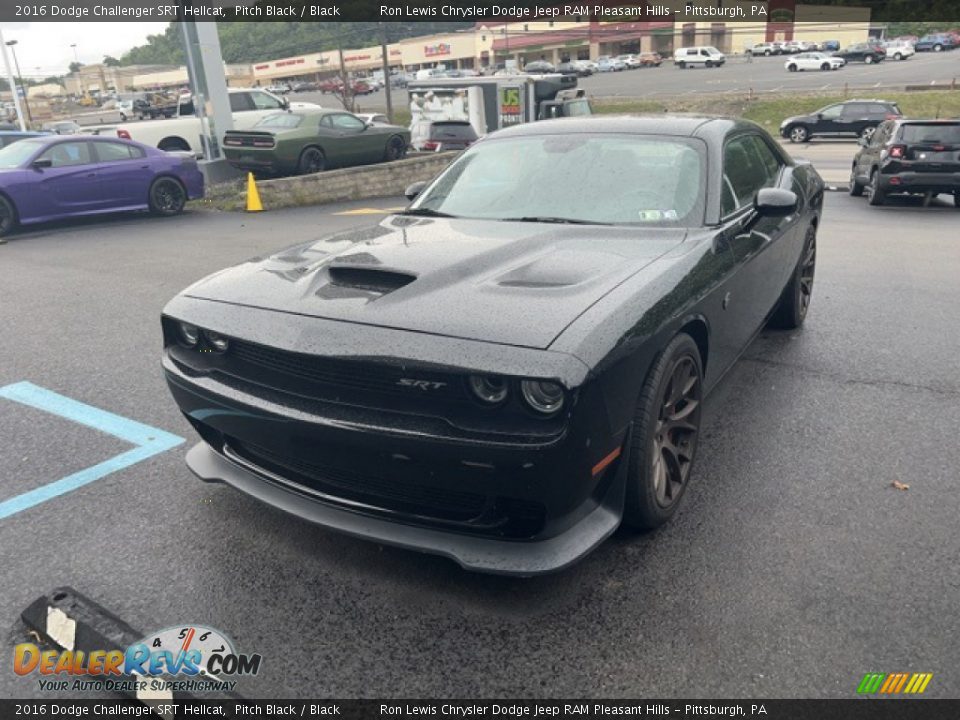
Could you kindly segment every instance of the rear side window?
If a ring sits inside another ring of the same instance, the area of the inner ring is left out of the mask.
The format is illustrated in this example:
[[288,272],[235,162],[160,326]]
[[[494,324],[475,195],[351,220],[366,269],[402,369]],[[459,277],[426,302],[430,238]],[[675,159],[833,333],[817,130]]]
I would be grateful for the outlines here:
[[932,123],[928,124],[909,124],[902,126],[901,142],[909,144],[954,145],[960,145],[960,123]]
[[134,146],[123,143],[115,142],[100,142],[95,145],[98,159],[103,162],[108,162],[135,159],[141,158],[144,154],[142,150]]

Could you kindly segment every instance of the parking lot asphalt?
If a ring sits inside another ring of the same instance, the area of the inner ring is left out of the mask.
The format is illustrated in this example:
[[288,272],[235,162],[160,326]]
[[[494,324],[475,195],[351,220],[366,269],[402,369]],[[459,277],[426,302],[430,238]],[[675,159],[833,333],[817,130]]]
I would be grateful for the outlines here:
[[[825,93],[842,93],[846,87],[861,94],[885,88],[913,85],[948,86],[960,76],[960,51],[919,53],[906,61],[887,60],[878,64],[851,63],[840,70],[831,72],[808,71],[791,73],[784,68],[786,56],[758,57],[747,62],[744,56],[731,56],[723,67],[710,69],[700,68],[680,70],[667,58],[660,67],[599,74],[579,79],[579,85],[592,97],[659,98],[708,93],[767,93],[772,95],[801,91],[821,91]],[[385,111],[385,91],[379,90],[374,93],[356,98],[358,112]],[[332,107],[340,107],[335,95],[312,92],[290,94],[290,98]],[[394,107],[406,106],[407,91],[394,89]]]
[[[926,696],[960,696],[960,572],[957,528],[960,407],[958,211],[947,201],[925,209],[912,200],[877,209],[841,193],[830,193],[825,207],[813,304],[803,331],[762,333],[709,399],[693,482],[674,522],[646,536],[620,531],[587,559],[561,574],[526,580],[469,574],[445,560],[343,537],[267,508],[224,486],[206,486],[193,478],[182,459],[196,436],[175,409],[161,377],[159,313],[165,302],[187,284],[226,265],[337,229],[380,220],[378,210],[403,204],[397,200],[246,215],[196,211],[164,221],[139,215],[46,227],[14,236],[0,251],[0,389],[23,381],[184,438],[186,442],[0,521],[0,617],[7,649],[28,638],[16,616],[36,595],[71,584],[144,632],[183,623],[204,623],[230,634],[239,650],[263,654],[262,672],[236,688],[247,697],[511,697],[852,697],[865,672],[933,672]],[[0,398],[0,501],[103,460],[128,446],[111,436]],[[34,680],[1,672],[0,697],[44,696]]]

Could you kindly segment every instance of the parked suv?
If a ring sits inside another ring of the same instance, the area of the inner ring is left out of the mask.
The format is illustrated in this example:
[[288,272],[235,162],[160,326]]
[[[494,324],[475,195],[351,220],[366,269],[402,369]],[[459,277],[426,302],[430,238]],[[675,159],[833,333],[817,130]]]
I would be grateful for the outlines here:
[[887,57],[892,58],[898,61],[909,58],[915,54],[915,49],[913,44],[904,40],[893,40],[885,42],[884,46]]
[[949,34],[935,34],[931,35],[927,35],[919,39],[915,44],[915,51],[932,51],[937,52],[954,49],[957,45],[957,43],[953,36]]
[[806,142],[813,137],[858,137],[870,138],[877,127],[883,121],[900,117],[902,113],[896,103],[882,100],[850,100],[827,106],[811,114],[789,117],[780,124],[780,135],[796,143]]
[[858,197],[867,189],[870,205],[883,205],[888,194],[903,193],[927,194],[932,197],[940,193],[953,193],[955,207],[960,208],[960,120],[921,120],[901,118],[882,122],[870,140],[861,139],[862,148],[857,154],[852,164],[849,193]]
[[848,62],[861,61],[867,64],[870,64],[884,60],[886,56],[886,51],[881,44],[872,42],[866,43],[859,43],[851,45],[834,53],[834,56],[839,57]]
[[714,47],[710,46],[696,46],[698,47],[684,48],[675,51],[674,60],[675,65],[682,69],[688,67],[693,67],[698,65],[709,68],[722,66],[726,60],[725,55]]
[[768,56],[780,53],[780,48],[776,47],[773,43],[768,42],[764,42],[753,45],[749,50],[752,55],[757,56],[761,55]]

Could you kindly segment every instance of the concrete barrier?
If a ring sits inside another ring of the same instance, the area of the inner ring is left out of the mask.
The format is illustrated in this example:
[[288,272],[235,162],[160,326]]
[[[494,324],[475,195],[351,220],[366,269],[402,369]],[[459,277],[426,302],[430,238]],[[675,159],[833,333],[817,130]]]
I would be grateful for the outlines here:
[[396,161],[329,171],[308,175],[262,180],[257,178],[257,185],[264,209],[269,210],[282,207],[314,205],[354,200],[402,195],[406,187],[417,181],[429,180],[447,166],[458,153],[448,152],[421,155]]

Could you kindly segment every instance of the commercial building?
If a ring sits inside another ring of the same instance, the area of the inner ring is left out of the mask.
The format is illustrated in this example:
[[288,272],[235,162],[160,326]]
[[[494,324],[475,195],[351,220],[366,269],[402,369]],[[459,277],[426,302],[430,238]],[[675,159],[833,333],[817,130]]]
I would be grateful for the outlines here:
[[[572,15],[550,20],[507,22],[484,21],[464,31],[413,38],[387,45],[389,67],[411,71],[427,68],[476,69],[513,65],[520,67],[531,61],[543,59],[555,63],[571,59],[595,59],[600,56],[653,51],[670,56],[677,48],[710,44],[727,53],[740,53],[756,43],[775,40],[838,40],[842,46],[868,39],[870,27],[870,9],[841,6],[796,5],[794,0],[673,0],[649,4],[641,19],[613,20],[593,15]],[[249,66],[227,65],[227,82],[233,86],[325,78],[341,72],[341,57],[337,49],[256,62]],[[349,73],[366,74],[381,68],[383,61],[381,45],[343,50],[342,64]],[[159,88],[184,85],[187,81],[185,68],[165,68],[158,72],[137,72],[125,83],[139,88]],[[727,14],[688,22],[685,18],[694,16],[686,7],[722,8]],[[101,73],[122,69],[93,66],[81,70],[98,79]]]

